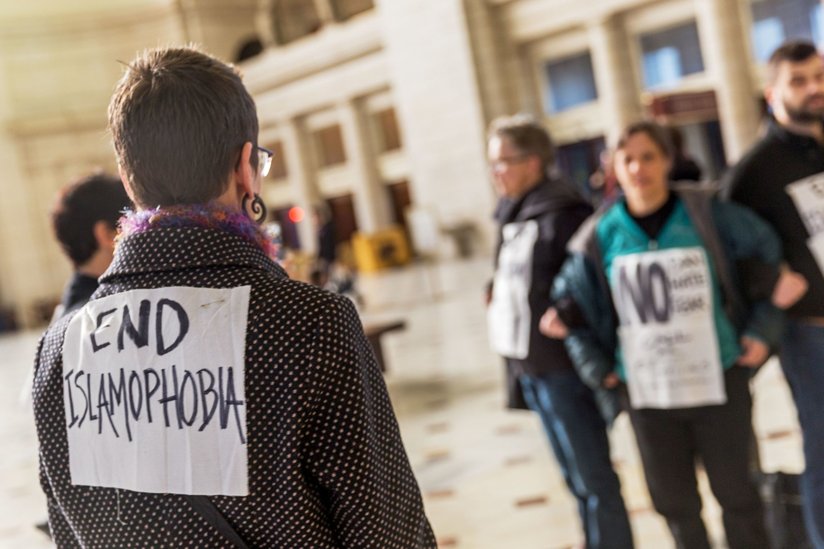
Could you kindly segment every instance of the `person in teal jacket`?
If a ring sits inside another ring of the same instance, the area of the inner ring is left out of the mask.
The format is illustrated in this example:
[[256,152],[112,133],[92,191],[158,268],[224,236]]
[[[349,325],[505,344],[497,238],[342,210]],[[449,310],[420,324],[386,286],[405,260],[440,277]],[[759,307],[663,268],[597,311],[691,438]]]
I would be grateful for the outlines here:
[[598,402],[609,421],[618,413],[613,398],[619,394],[633,425],[653,506],[665,518],[678,549],[710,549],[707,533],[700,515],[702,506],[696,483],[695,462],[701,459],[720,507],[730,549],[768,547],[760,497],[750,477],[751,403],[748,368],[760,366],[780,339],[783,315],[767,298],[750,303],[740,294],[736,260],[755,259],[777,271],[781,260],[781,244],[769,226],[744,207],[717,201],[710,189],[670,187],[667,177],[672,159],[671,146],[662,128],[648,121],[626,127],[617,144],[614,169],[626,197],[590,218],[570,242],[570,256],[554,283],[553,295],[560,317],[570,329],[564,343],[583,381],[598,393]]

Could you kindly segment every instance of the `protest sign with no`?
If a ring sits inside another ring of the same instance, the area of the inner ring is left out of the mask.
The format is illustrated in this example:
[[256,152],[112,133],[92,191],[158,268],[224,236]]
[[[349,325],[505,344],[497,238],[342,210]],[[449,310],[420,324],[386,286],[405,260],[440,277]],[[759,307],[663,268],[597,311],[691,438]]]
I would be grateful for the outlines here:
[[723,373],[714,321],[712,282],[704,249],[696,247],[647,252],[617,257],[613,262],[611,280],[613,298],[620,320],[619,334],[631,405],[636,408],[677,408],[726,403]]

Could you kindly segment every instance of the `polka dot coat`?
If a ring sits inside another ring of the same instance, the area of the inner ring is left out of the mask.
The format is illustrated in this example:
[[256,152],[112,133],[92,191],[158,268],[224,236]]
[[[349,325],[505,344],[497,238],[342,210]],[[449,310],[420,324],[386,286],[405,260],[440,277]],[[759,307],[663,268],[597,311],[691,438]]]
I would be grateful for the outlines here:
[[[246,341],[246,388],[249,471],[249,495],[245,497],[211,496],[211,500],[250,547],[283,548],[403,548],[437,546],[423,508],[420,492],[410,467],[384,383],[354,308],[346,299],[291,280],[254,245],[237,235],[204,227],[154,228],[123,238],[94,298],[130,290],[178,286],[225,288],[249,285],[251,290]],[[71,483],[62,381],[62,345],[71,314],[51,327],[41,340],[35,365],[34,406],[40,449],[40,476],[49,506],[49,523],[58,547],[114,548],[125,547],[213,548],[232,545],[180,496],[76,485]]]

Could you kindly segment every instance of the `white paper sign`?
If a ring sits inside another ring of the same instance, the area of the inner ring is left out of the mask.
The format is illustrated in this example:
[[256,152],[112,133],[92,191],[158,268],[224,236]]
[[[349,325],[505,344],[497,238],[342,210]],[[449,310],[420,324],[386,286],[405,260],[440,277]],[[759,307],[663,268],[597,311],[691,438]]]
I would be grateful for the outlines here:
[[244,353],[250,286],[226,289],[178,287],[130,291],[91,301],[72,319],[67,331],[63,351],[63,389],[72,484],[126,489],[140,492],[240,496],[248,495],[248,474]]
[[800,216],[804,223],[810,237],[807,243],[813,256],[816,260],[820,270],[824,274],[824,252],[822,252],[824,235],[824,173],[820,173],[787,185],[786,190],[792,199]]
[[502,244],[498,258],[498,266],[494,278],[492,299],[487,311],[488,329],[491,346],[495,352],[505,357],[520,359],[526,358],[529,348],[531,313],[528,299],[531,282],[534,247],[540,230],[535,220],[530,221],[506,224],[502,229]]
[[824,231],[811,237],[807,241],[807,245],[820,268],[823,274],[824,272]]
[[620,320],[619,334],[631,405],[635,408],[650,408],[667,409],[722,404],[727,401],[713,312],[712,284],[706,256],[703,249],[696,247],[647,252],[618,257],[613,263],[611,278],[613,298]]

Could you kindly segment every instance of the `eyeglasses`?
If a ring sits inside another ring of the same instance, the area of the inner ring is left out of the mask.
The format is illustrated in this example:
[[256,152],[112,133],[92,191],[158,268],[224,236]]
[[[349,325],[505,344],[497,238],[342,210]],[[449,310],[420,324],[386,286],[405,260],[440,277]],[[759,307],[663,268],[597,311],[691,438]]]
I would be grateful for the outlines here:
[[258,168],[259,168],[261,177],[266,177],[270,170],[272,164],[273,152],[265,147],[257,146],[258,154]]
[[516,156],[500,158],[496,160],[489,162],[489,166],[492,171],[499,171],[510,165],[520,163],[525,161],[531,156],[527,154],[516,155]]

